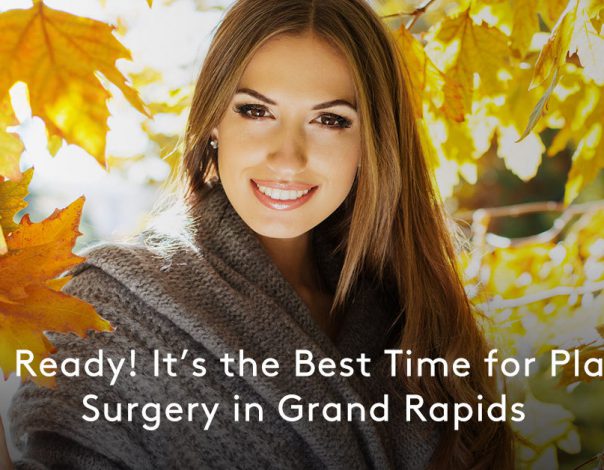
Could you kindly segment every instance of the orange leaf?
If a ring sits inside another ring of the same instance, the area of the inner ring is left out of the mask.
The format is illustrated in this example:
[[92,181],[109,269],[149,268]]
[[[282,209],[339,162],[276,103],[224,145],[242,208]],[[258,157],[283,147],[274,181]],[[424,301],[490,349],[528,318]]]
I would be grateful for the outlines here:
[[[27,297],[22,303],[10,304],[0,302],[0,367],[3,371],[6,378],[10,372],[16,369],[16,359],[15,350],[20,349],[28,349],[34,354],[33,369],[38,371],[38,363],[45,357],[57,350],[43,334],[44,331],[64,332],[72,332],[77,334],[81,337],[85,337],[88,330],[93,329],[99,331],[112,331],[111,324],[99,317],[91,305],[79,299],[40,285],[26,287]],[[30,378],[39,385],[50,386],[54,385],[54,380],[38,376]]]
[[7,181],[0,175],[0,226],[6,235],[19,227],[13,220],[17,212],[27,207],[26,197],[28,192],[28,187],[33,175],[33,167],[24,172],[21,181],[16,182],[11,180]]
[[115,61],[120,58],[130,59],[130,53],[113,35],[113,27],[101,22],[49,8],[42,2],[36,2],[31,9],[8,10],[0,15],[0,96],[4,96],[15,81],[24,81],[28,87],[32,114],[39,116],[45,121],[49,133],[81,147],[93,155],[104,167],[108,111],[106,102],[110,95],[97,76],[98,72],[119,88],[129,102],[139,111],[149,115],[135,90],[128,85],[124,76],[115,66]]
[[[64,210],[55,210],[51,216],[39,223],[32,223],[27,215],[23,217],[16,230],[6,236],[8,253],[0,257],[0,365],[6,378],[15,369],[16,349],[30,349],[36,357],[32,366],[34,370],[41,359],[56,351],[46,336],[43,331],[74,332],[83,338],[89,329],[100,331],[112,331],[111,325],[97,314],[90,304],[61,292],[61,288],[69,281],[70,277],[52,279],[85,259],[70,252],[81,232],[77,230],[84,200],[81,196]],[[37,384],[52,387],[54,380],[41,377],[31,377]]]
[[7,235],[6,240],[9,252],[0,259],[0,293],[14,299],[26,298],[25,285],[39,284],[58,276],[71,267],[81,262],[85,259],[70,252],[75,244],[75,240],[81,233],[77,230],[79,223],[79,218],[84,201],[83,195],[64,210],[55,210],[52,215],[40,223],[32,223],[26,214],[22,219],[17,230]]

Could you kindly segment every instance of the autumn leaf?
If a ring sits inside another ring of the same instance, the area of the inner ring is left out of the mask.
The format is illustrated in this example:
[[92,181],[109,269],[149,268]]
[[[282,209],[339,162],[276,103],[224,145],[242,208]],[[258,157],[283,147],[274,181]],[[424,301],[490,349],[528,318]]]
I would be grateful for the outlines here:
[[521,57],[525,57],[529,49],[534,34],[539,31],[539,23],[537,13],[537,0],[513,0],[513,27],[511,37],[512,43],[512,47],[520,52]]
[[[96,314],[94,308],[89,304],[59,291],[69,279],[53,279],[85,259],[71,252],[77,236],[82,235],[77,229],[84,200],[82,196],[63,210],[55,210],[51,216],[39,223],[32,223],[27,215],[23,217],[16,230],[6,236],[8,253],[0,257],[0,366],[6,379],[15,368],[15,350],[20,349],[29,349],[35,354],[34,367],[45,357],[54,352],[55,348],[45,336],[43,331],[72,332],[84,337],[88,330],[112,331],[111,325]],[[42,386],[54,386],[54,378],[29,377]]]
[[[604,56],[604,37],[600,33],[600,29],[596,30],[595,24],[591,21],[591,17],[596,15],[600,10],[595,7],[596,2],[592,0],[579,0],[576,12],[576,16],[575,25],[569,46],[569,53],[572,54],[576,52],[578,55],[585,74],[592,79],[599,85],[604,85],[604,63],[601,61]],[[602,5],[598,6],[601,10]]]
[[544,115],[547,110],[549,101],[553,91],[558,82],[558,69],[555,69],[550,83],[545,92],[531,112],[529,118],[527,125],[521,136],[518,138],[517,143],[526,138],[534,128],[539,119]]
[[7,127],[18,124],[11,107],[8,94],[3,95],[0,90],[0,175],[5,176],[13,180],[19,180],[21,176],[19,165],[19,159],[23,150],[23,146],[19,138],[16,134],[6,131]]
[[558,20],[568,4],[568,0],[539,0],[538,10],[542,19],[550,28],[555,25]]
[[553,29],[546,43],[540,53],[534,68],[533,78],[530,85],[529,90],[546,81],[552,74],[555,69],[559,69],[561,65],[565,62],[570,43],[575,25],[577,0],[572,0],[568,5],[567,9],[563,12]]
[[415,102],[415,108],[421,115],[422,105],[422,98],[426,98],[432,101],[437,109],[441,111],[451,120],[461,122],[464,118],[464,109],[460,85],[440,71],[428,57],[423,47],[404,25],[398,29],[398,35],[402,51],[405,51],[413,93],[413,98]]
[[[526,128],[519,140],[523,139],[532,130],[536,123],[545,113],[551,96],[561,74],[561,67],[565,64],[568,54],[577,54],[586,75],[590,77],[598,84],[604,84],[604,66],[599,58],[604,56],[604,38],[598,34],[590,20],[599,10],[586,0],[574,0],[569,3],[568,7],[563,13],[542,50],[537,60],[529,90],[546,80],[550,80],[549,86],[537,105],[533,108]],[[554,147],[559,149],[559,140]]]
[[82,196],[61,212],[57,209],[47,219],[40,223],[32,223],[28,214],[24,215],[16,230],[6,235],[6,239],[9,252],[0,259],[0,270],[1,274],[0,293],[15,300],[26,297],[25,286],[32,284],[39,284],[58,276],[71,267],[81,262],[85,259],[73,254],[71,250],[75,243],[75,239],[82,234],[77,230],[79,217],[84,200]]
[[130,59],[130,52],[112,35],[113,27],[98,21],[77,16],[47,7],[43,2],[35,2],[32,8],[10,10],[0,14],[0,97],[4,96],[13,83],[20,81],[27,83],[32,114],[42,118],[46,124],[49,134],[81,147],[90,153],[104,166],[108,111],[106,102],[110,95],[97,76],[98,72],[119,88],[131,105],[144,114],[148,114],[136,91],[128,85],[125,78],[115,65],[115,61],[121,58]]
[[[5,379],[15,368],[15,351],[19,349],[30,349],[35,356],[31,367],[36,370],[41,360],[57,350],[42,332],[47,331],[70,333],[75,333],[81,337],[85,337],[88,330],[111,331],[110,324],[97,315],[92,305],[53,289],[39,285],[27,286],[27,298],[23,302],[15,303],[7,303],[0,301],[0,367],[3,371]],[[44,386],[53,386],[54,378],[32,377],[25,373],[24,380],[30,377],[32,381]]]
[[604,168],[604,148],[603,127],[602,123],[595,122],[586,132],[584,136],[579,142],[575,151],[572,157],[572,166],[568,176],[568,180],[565,188],[564,203],[569,205],[578,195],[581,190],[588,184],[595,179],[601,169]]
[[474,91],[474,74],[478,75],[480,79],[479,88],[483,95],[495,95],[502,92],[502,87],[498,76],[499,70],[508,68],[505,62],[509,54],[508,37],[498,29],[485,23],[476,24],[471,17],[468,9],[455,17],[445,19],[429,37],[428,41],[433,43],[430,49],[435,54],[441,53],[447,59],[444,71],[449,73],[462,88],[464,109],[471,109]]
[[604,84],[604,67],[600,59],[604,53],[604,38],[592,20],[602,9],[601,3],[593,0],[571,0],[553,29],[547,42],[541,51],[535,66],[531,88],[547,80],[555,68],[560,68],[565,61],[568,55],[577,54],[586,74],[596,81],[600,85]]
[[0,225],[4,233],[8,234],[16,230],[19,226],[13,220],[16,213],[28,206],[25,197],[27,196],[29,184],[33,176],[33,167],[23,173],[23,178],[19,181],[5,180],[0,174]]

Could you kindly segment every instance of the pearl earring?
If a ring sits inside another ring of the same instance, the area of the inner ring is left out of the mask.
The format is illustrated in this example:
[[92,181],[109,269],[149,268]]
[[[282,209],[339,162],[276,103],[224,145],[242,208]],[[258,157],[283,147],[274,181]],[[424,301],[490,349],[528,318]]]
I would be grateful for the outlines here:
[[213,149],[217,149],[218,148],[218,144],[217,140],[212,139],[211,141],[210,139],[210,145]]

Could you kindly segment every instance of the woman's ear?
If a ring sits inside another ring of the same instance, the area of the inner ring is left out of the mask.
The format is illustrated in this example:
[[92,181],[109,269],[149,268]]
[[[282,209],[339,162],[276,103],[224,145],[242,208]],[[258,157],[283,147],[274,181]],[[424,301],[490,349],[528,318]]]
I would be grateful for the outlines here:
[[218,140],[218,131],[217,127],[214,127],[212,130],[210,135],[211,139],[216,140]]

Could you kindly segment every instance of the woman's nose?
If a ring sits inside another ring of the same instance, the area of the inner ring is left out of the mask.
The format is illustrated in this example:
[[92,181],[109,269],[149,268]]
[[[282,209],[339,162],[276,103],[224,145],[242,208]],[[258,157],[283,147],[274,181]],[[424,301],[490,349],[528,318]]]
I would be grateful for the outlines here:
[[276,133],[274,146],[267,156],[268,165],[275,175],[287,177],[297,174],[304,170],[307,164],[306,144],[303,126],[293,124],[285,125]]

